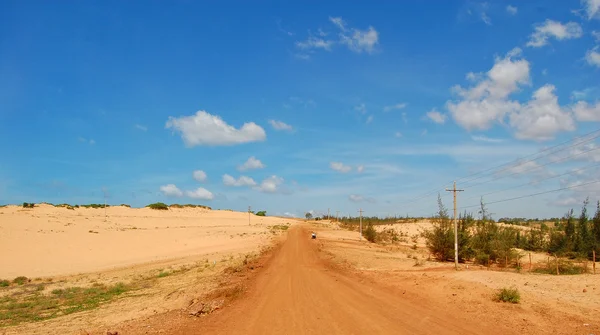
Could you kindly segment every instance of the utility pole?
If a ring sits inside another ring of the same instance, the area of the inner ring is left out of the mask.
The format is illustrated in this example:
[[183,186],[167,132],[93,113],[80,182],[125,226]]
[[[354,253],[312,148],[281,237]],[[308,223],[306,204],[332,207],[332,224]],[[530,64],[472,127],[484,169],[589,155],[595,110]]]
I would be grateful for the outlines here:
[[454,245],[455,251],[455,269],[458,270],[458,238],[457,233],[458,235],[457,224],[457,192],[463,191],[465,190],[460,189],[456,189],[456,181],[454,181],[453,188],[454,189],[446,189],[446,191],[454,192],[453,193],[453,211],[454,233],[454,241],[455,247]]
[[336,211],[336,221],[339,222],[339,211],[340,210]]
[[330,208],[328,208],[328,212],[327,219],[330,220],[331,220],[330,217]]
[[363,211],[361,207],[359,210],[360,216],[359,223],[360,227],[359,225],[360,233],[360,240],[362,240],[362,213]]
[[250,226],[251,211],[251,206],[248,206],[248,218],[249,224]]

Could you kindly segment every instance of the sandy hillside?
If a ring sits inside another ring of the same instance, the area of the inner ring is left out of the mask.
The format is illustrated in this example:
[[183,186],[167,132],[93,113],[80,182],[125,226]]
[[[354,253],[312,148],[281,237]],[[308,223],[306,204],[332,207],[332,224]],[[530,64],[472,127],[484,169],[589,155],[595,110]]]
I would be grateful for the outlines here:
[[248,224],[248,213],[190,208],[172,208],[167,211],[147,209],[133,209],[121,206],[104,209],[92,209],[84,208],[68,209],[41,204],[30,210],[15,205],[0,208],[0,253],[0,278],[11,278],[25,276],[30,278],[102,271],[136,264],[184,257],[194,255],[204,255],[224,253],[242,253],[254,250],[270,238],[270,226],[293,223],[293,220],[252,215]]

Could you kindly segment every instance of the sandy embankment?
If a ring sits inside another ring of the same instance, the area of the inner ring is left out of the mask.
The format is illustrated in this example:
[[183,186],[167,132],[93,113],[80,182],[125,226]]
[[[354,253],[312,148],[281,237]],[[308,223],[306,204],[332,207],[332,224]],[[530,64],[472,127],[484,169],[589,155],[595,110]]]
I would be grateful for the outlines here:
[[79,208],[72,210],[42,204],[30,209],[14,206],[0,207],[0,278],[11,278],[25,276],[30,278],[83,273],[101,271],[143,263],[179,258],[195,255],[213,255],[251,252],[270,240],[269,226],[295,222],[291,219],[252,216],[249,225],[247,213],[191,208],[171,209],[167,211],[121,207],[110,207],[106,210]]

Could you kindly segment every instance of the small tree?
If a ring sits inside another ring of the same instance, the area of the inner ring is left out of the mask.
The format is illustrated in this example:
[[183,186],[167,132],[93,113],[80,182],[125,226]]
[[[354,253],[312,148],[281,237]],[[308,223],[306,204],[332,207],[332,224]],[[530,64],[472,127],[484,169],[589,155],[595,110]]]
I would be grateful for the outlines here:
[[600,251],[600,201],[597,202],[597,207],[596,212],[592,220],[592,229],[593,245],[595,252],[596,250],[597,257],[599,257]]
[[266,216],[266,211],[258,211],[256,214],[256,216]]
[[454,243],[453,241],[454,237],[453,228],[446,207],[444,206],[440,196],[438,193],[438,212],[433,224],[432,229],[424,231],[422,235],[425,238],[427,247],[437,260],[442,261],[446,261],[452,257],[454,248]]
[[370,242],[375,242],[377,237],[377,233],[372,223],[368,223],[368,224],[365,230],[363,230],[363,236]]
[[305,217],[306,219],[311,220],[313,217],[312,213],[308,212],[306,212]]

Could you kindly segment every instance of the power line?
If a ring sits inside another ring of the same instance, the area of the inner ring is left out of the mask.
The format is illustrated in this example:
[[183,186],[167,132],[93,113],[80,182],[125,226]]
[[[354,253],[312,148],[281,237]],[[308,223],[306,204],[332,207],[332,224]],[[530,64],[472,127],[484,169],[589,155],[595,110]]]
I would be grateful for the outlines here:
[[481,197],[506,191],[509,190],[519,188],[525,186],[534,184],[538,183],[542,181],[556,178],[576,172],[584,171],[584,170],[595,167],[600,166],[600,162],[596,164],[588,165],[588,166],[570,171],[557,175],[552,176],[545,178],[536,180],[523,184],[511,187],[496,191],[491,192],[476,196],[465,199],[466,200],[475,199],[473,198]]
[[[521,199],[535,196],[545,194],[556,192],[564,190],[571,189],[575,188],[592,184],[599,183],[600,181],[600,180],[597,180],[590,182],[561,188],[548,191],[541,192],[522,196],[505,199],[495,201],[491,202],[485,203],[486,205],[499,203],[504,202]],[[469,208],[478,207],[481,205],[479,204],[475,205],[473,205],[460,207],[460,209],[465,209]]]

